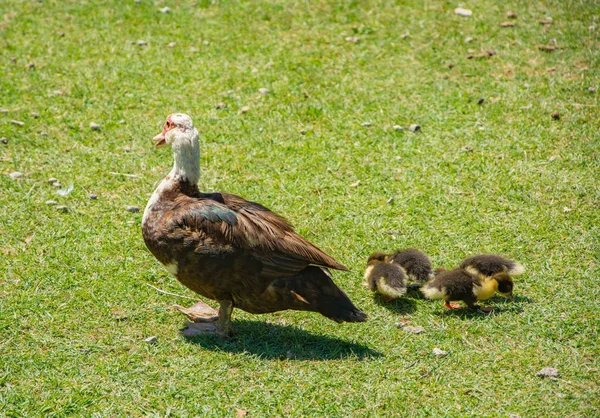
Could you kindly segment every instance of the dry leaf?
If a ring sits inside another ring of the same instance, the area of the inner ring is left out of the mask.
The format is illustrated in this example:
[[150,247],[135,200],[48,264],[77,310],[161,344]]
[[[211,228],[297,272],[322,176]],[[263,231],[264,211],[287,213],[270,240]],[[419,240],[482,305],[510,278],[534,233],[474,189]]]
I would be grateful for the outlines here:
[[29,244],[33,239],[35,235],[35,233],[31,233],[25,238],[24,242],[27,244]]
[[554,45],[539,45],[536,47],[540,50],[547,52],[552,52],[558,49],[559,49],[559,47]]
[[500,23],[500,26],[503,27],[513,27],[515,26],[515,22],[509,21],[504,22]]
[[477,54],[472,54],[467,56],[467,59],[480,58],[488,58],[496,54],[495,51],[491,50],[487,50],[489,51],[484,51],[483,53]]
[[356,181],[356,182],[349,185],[351,187],[358,187],[360,183],[360,180]]
[[243,410],[243,409],[236,408],[236,418],[241,418],[246,417],[247,413],[247,410]]

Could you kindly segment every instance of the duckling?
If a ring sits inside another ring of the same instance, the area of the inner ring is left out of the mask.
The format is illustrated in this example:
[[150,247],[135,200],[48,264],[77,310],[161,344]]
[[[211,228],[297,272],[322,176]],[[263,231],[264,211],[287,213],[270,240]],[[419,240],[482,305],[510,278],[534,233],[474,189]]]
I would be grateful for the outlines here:
[[382,295],[382,299],[387,302],[399,297],[405,294],[407,290],[407,280],[405,272],[398,264],[388,262],[388,255],[376,252],[369,257],[365,274],[365,280],[364,285],[374,292],[378,292]]
[[421,292],[429,299],[436,300],[443,299],[446,307],[450,309],[460,308],[460,305],[450,304],[451,301],[463,301],[470,309],[478,309],[485,312],[490,312],[493,308],[483,308],[476,304],[476,301],[481,301],[489,299],[497,292],[513,301],[513,281],[509,274],[505,272],[496,273],[486,278],[482,278],[477,275],[472,273],[465,269],[460,267],[450,271],[443,271],[437,270],[435,278],[430,281],[421,288]]
[[489,277],[497,273],[504,272],[512,277],[521,275],[524,271],[524,267],[519,263],[498,255],[488,254],[482,254],[467,258],[461,263],[460,267],[480,277]]
[[409,248],[397,251],[387,258],[388,262],[400,265],[405,271],[408,278],[419,287],[434,277],[431,261],[429,259],[422,251],[414,248]]

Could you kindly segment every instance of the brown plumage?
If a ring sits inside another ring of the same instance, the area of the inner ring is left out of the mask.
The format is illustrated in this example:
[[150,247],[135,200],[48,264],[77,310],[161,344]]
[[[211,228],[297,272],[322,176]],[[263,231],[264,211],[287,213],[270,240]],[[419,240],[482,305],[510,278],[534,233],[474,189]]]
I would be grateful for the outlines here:
[[347,271],[348,269],[298,234],[286,220],[258,203],[247,201],[238,196],[224,193],[201,193],[197,186],[199,171],[199,154],[198,135],[189,116],[181,114],[169,115],[163,133],[154,138],[158,148],[166,143],[173,148],[175,164],[173,169],[156,190],[145,211],[142,229],[145,243],[154,256],[184,285],[203,296],[220,302],[219,320],[216,325],[218,334],[226,335],[231,333],[230,317],[233,307],[252,313],[266,313],[289,309],[318,312],[337,322],[364,322],[367,316],[355,307],[345,293],[333,283],[327,268]]
[[389,301],[399,297],[405,294],[407,290],[407,279],[404,270],[397,264],[387,262],[387,256],[382,253],[374,253],[369,257],[365,273],[365,284],[371,291],[380,293],[385,301]]
[[458,268],[450,271],[439,269],[434,279],[425,284],[421,289],[422,292],[427,298],[436,300],[443,299],[447,307],[452,309],[459,306],[449,304],[452,301],[463,301],[470,309],[482,309],[475,302],[489,299],[497,292],[511,299],[512,299],[513,282],[510,276],[503,272],[495,274],[488,278],[481,278],[463,268]]
[[413,281],[415,284],[420,285],[424,284],[434,276],[431,262],[425,253],[415,248],[407,248],[407,249],[396,251],[395,253],[388,257],[388,261],[400,265],[404,270],[409,280]]
[[488,254],[482,254],[467,258],[461,263],[460,267],[465,269],[472,273],[485,277],[489,277],[497,273],[504,272],[513,277],[521,275],[524,271],[523,266],[517,262],[498,255]]

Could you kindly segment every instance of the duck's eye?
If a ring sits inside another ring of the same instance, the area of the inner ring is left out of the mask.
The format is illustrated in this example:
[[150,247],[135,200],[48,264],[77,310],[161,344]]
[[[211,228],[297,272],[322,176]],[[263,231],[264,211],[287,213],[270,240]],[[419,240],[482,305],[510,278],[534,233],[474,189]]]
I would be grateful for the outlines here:
[[171,124],[168,120],[165,124],[168,129],[170,129],[171,125]]

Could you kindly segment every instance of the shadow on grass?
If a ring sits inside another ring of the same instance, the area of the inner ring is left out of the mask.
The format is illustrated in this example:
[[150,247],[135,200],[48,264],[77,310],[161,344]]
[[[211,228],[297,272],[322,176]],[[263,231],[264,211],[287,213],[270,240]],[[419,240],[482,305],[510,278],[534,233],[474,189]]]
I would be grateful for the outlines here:
[[374,299],[375,303],[395,313],[400,314],[407,314],[412,313],[416,311],[416,302],[411,299],[405,297],[401,297],[390,301],[384,301],[380,294],[375,294]]
[[[232,353],[245,353],[257,356],[263,359],[316,360],[329,360],[349,358],[367,359],[381,357],[381,353],[364,345],[322,335],[312,334],[306,331],[290,326],[285,326],[257,321],[237,320],[233,323],[236,333],[232,338],[224,339],[211,335],[190,337],[184,337],[188,342],[199,345],[206,349],[216,351],[224,351]],[[351,334],[353,324],[345,324]]]

